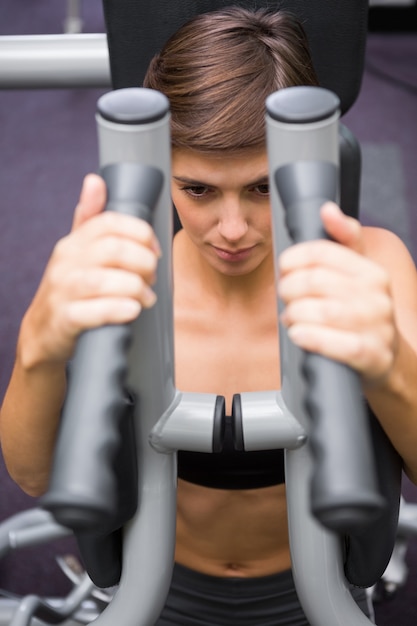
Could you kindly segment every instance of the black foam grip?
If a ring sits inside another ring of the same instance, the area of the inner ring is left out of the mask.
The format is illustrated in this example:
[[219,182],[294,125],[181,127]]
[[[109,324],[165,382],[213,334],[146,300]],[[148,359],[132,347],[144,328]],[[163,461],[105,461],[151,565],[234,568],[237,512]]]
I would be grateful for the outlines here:
[[[115,466],[117,455],[122,445],[122,421],[126,411],[127,397],[126,385],[127,369],[127,356],[132,337],[131,324],[105,326],[85,332],[79,337],[71,369],[71,374],[56,447],[50,487],[42,502],[44,508],[50,510],[58,522],[75,530],[84,529],[108,528],[118,516],[118,484]],[[150,222],[163,182],[163,175],[158,169],[134,163],[120,163],[104,167],[102,171],[108,190],[107,210],[131,214]]]
[[381,513],[385,503],[379,492],[370,437],[368,419],[362,398],[359,376],[347,366],[316,354],[305,352],[303,360],[303,372],[308,383],[305,399],[306,407],[311,420],[311,427],[309,433],[309,443],[314,459],[314,467],[311,482],[311,508],[313,513],[327,528],[341,532],[354,532],[365,527]]
[[[363,399],[359,376],[355,371],[345,365],[316,354],[303,352],[302,371],[307,383],[305,399],[305,405],[311,420],[309,441],[314,460],[313,476],[311,482],[311,510],[316,517],[327,528],[345,533],[354,532],[372,522],[384,509],[385,501],[380,494],[375,467],[374,452],[371,443],[368,418]],[[275,182],[285,209],[285,220],[290,235],[295,243],[317,239],[328,239],[320,217],[320,209],[324,201],[335,199],[337,168],[329,162],[294,162],[279,168],[275,173]]]

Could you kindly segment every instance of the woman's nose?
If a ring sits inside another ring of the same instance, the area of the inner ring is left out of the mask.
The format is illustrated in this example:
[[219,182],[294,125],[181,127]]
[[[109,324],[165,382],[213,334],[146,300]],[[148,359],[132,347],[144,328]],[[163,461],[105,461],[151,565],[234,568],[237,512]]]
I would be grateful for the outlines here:
[[218,231],[226,240],[233,242],[238,241],[244,237],[248,229],[247,217],[243,208],[238,201],[230,201],[222,207],[222,211],[218,223]]

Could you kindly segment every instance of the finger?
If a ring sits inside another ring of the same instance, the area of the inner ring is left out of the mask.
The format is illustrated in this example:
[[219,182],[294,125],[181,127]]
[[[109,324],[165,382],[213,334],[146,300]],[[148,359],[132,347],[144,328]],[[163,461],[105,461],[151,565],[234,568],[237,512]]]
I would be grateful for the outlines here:
[[108,236],[97,241],[92,244],[85,259],[85,266],[88,268],[96,266],[123,270],[141,276],[147,283],[153,283],[156,278],[156,272],[158,260],[157,255],[149,248],[132,240],[120,237]]
[[307,351],[320,354],[328,358],[344,363],[357,371],[368,380],[375,380],[383,377],[392,365],[393,357],[392,342],[384,341],[380,336],[370,333],[360,334],[356,332],[342,331],[332,328],[306,324],[297,324],[290,327],[287,331],[291,341],[299,347]]
[[107,195],[105,183],[101,177],[95,174],[88,174],[84,179],[80,195],[80,198],[74,212],[73,222],[71,230],[75,230],[92,217],[100,213],[104,210]]
[[88,299],[110,297],[123,297],[136,299],[145,307],[151,306],[155,303],[156,296],[154,292],[142,277],[131,272],[109,268],[91,268],[86,271],[82,270],[73,272],[67,286],[69,292],[74,300],[81,299]]
[[305,242],[291,246],[281,253],[278,264],[281,279],[287,274],[292,272],[301,268],[313,268],[316,266],[328,267],[345,275],[361,279],[365,277],[374,279],[379,276],[381,277],[383,272],[379,265],[369,259],[346,247],[332,241],[320,240],[309,242]]
[[[350,301],[357,297],[362,296],[361,284],[358,284],[357,277],[342,274],[332,268],[324,267],[310,267],[306,269],[301,268],[285,275],[278,281],[278,294],[282,301],[287,304],[292,301],[303,298],[321,298],[328,297],[346,302],[346,298]],[[356,295],[359,291],[360,295]]]
[[322,207],[320,213],[324,228],[331,239],[361,254],[364,252],[364,245],[361,225],[357,220],[344,214],[336,204],[332,202],[327,202]]
[[90,300],[80,300],[69,303],[62,318],[66,333],[76,337],[83,331],[110,324],[122,324],[132,322],[140,313],[142,309],[141,305],[137,300],[130,298],[98,298]]
[[291,301],[280,315],[280,319],[284,326],[289,327],[296,324],[308,324],[321,325],[343,330],[353,330],[357,332],[368,331],[380,333],[382,337],[386,337],[386,330],[391,328],[394,318],[394,313],[392,299],[386,294],[378,293],[366,298],[350,298],[346,300],[327,298],[307,298]]
[[88,245],[88,240],[100,239],[108,235],[132,240],[150,248],[156,254],[158,258],[161,256],[161,249],[152,227],[145,221],[130,215],[109,211],[97,214],[79,226],[77,232],[77,236],[83,239],[83,245]]

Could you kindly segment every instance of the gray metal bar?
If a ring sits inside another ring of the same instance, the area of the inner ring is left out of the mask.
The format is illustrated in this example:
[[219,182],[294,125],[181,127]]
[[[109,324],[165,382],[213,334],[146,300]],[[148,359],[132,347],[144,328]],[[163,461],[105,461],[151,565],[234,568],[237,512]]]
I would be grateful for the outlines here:
[[58,607],[54,607],[46,601],[35,595],[29,595],[23,598],[19,604],[10,622],[10,626],[29,626],[32,622],[32,616],[36,615],[43,619],[57,624],[60,618],[65,619],[71,617],[90,594],[94,586],[86,573],[78,586],[76,586],[62,603]]
[[111,82],[109,58],[106,34],[91,34],[34,35],[26,36],[6,36],[0,37],[0,89],[56,88],[97,87],[109,87]]
[[[100,163],[101,167],[117,162],[138,162],[161,169],[165,174],[163,188],[155,211],[154,228],[163,251],[158,267],[158,275],[155,287],[159,299],[152,310],[144,310],[133,325],[133,340],[131,348],[128,386],[139,400],[136,406],[136,428],[139,482],[138,486],[139,504],[138,511],[124,529],[123,570],[119,588],[110,604],[97,620],[97,626],[112,626],[121,622],[125,626],[149,626],[155,623],[162,609],[170,584],[175,545],[176,485],[176,453],[160,454],[149,445],[149,435],[158,420],[176,400],[174,376],[171,254],[172,242],[172,213],[170,191],[170,153],[169,114],[154,123],[125,125],[104,119],[101,115],[97,115]],[[112,93],[112,100],[123,98],[125,89]]]
[[398,527],[398,535],[406,537],[411,536],[415,536],[417,533],[417,504],[410,502],[408,502],[402,497],[400,507],[400,511]]
[[67,0],[67,5],[66,16],[64,22],[64,32],[69,34],[80,33],[82,32],[83,21],[81,17],[81,0]]
[[[10,626],[12,618],[13,619],[19,604],[18,600],[11,598],[2,598],[0,604],[0,626]],[[97,617],[97,611],[83,610],[82,615],[83,622],[78,619],[72,619],[70,618],[61,622],[60,626],[80,626],[80,624],[87,623],[87,618],[91,622]],[[30,622],[30,626],[46,626],[45,622],[33,617]]]
[[[360,610],[351,595],[344,573],[340,539],[338,535],[325,529],[313,516],[310,509],[310,485],[313,463],[308,445],[295,449],[285,449],[285,470],[290,542],[292,567],[297,594],[309,622],[312,626],[368,626],[371,622]],[[292,161],[305,160],[321,160],[338,164],[337,126],[331,118],[310,123],[309,133],[303,133],[301,125],[282,128],[267,114],[267,142],[271,181],[271,199],[275,258],[292,243],[288,232],[285,212],[271,174],[281,165]],[[302,353],[289,339],[285,329],[280,326],[280,354],[282,377],[282,399],[290,414],[295,416],[305,431],[309,432],[309,419],[304,402],[306,394],[306,382],[302,374]],[[281,313],[281,302],[277,299],[278,313]]]
[[353,599],[344,575],[342,552],[340,538],[335,534],[327,530],[313,518],[309,505],[309,485],[312,463],[307,445],[298,449],[285,451],[286,463],[286,486],[292,566],[293,574],[298,596],[311,626],[369,626],[372,622],[364,614]]
[[54,520],[49,523],[41,526],[31,527],[27,529],[22,529],[10,532],[9,537],[10,545],[12,549],[19,549],[27,546],[31,546],[52,541],[72,534],[71,530],[58,524]]
[[4,521],[0,525],[0,559],[12,550],[20,548],[29,545],[33,545],[46,542],[59,537],[71,534],[70,530],[57,524],[49,512],[39,508],[34,508],[16,514]]

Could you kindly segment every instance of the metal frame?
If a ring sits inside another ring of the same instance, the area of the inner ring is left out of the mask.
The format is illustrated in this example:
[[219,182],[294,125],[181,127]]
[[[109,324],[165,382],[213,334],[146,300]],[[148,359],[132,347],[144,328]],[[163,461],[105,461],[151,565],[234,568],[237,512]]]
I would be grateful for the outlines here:
[[4,36],[0,37],[0,89],[81,88],[110,87],[111,83],[109,57],[107,45],[107,35],[100,34],[77,34]]

